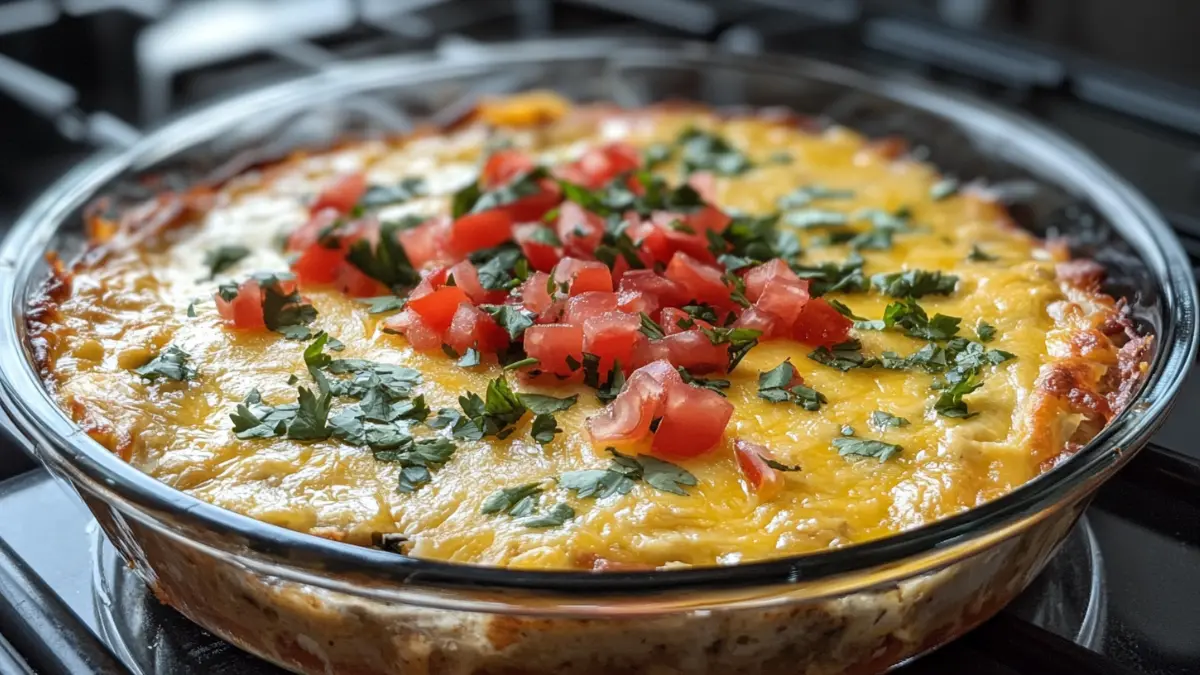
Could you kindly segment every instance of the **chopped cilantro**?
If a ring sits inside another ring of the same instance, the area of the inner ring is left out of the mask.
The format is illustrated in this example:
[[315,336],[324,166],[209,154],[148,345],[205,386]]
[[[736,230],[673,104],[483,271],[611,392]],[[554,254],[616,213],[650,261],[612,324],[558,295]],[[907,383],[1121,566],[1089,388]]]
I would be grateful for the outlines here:
[[909,270],[904,272],[875,274],[871,278],[871,285],[885,294],[893,297],[902,298],[910,297],[915,298],[933,294],[947,295],[953,293],[958,281],[958,277],[938,271],[931,272],[923,270]]
[[978,245],[973,244],[967,257],[967,261],[978,262],[989,262],[998,260],[998,257],[987,253],[981,249]]
[[210,280],[250,255],[250,249],[241,245],[222,245],[205,252],[204,263],[209,269],[209,276]]
[[822,345],[812,352],[808,354],[808,358],[824,365],[846,372],[855,368],[868,368],[877,364],[877,360],[865,358],[862,353],[862,345],[859,340],[853,339],[835,345],[831,348]]
[[871,413],[868,423],[871,427],[877,431],[882,432],[889,428],[899,428],[910,424],[909,420],[905,418],[896,416],[884,411],[876,411]]
[[635,485],[635,480],[631,478],[621,471],[610,469],[592,469],[567,472],[558,477],[558,484],[565,489],[576,491],[576,497],[601,499],[616,494],[624,495],[629,493]]
[[517,341],[525,330],[534,324],[531,314],[526,310],[510,304],[502,305],[483,305],[479,307],[492,316],[496,323],[507,332],[511,340]]
[[379,314],[399,310],[404,308],[406,301],[402,298],[395,295],[386,295],[359,299],[358,302],[368,305],[368,314]]
[[681,366],[675,368],[685,383],[698,387],[708,389],[717,393],[723,396],[727,396],[722,390],[727,389],[731,386],[730,380],[699,377],[692,374],[685,368]]
[[719,135],[692,127],[685,130],[681,133],[676,142],[680,149],[680,156],[684,171],[688,174],[698,171],[710,171],[715,174],[729,176],[742,174],[754,167],[747,156]]
[[758,397],[773,402],[791,402],[807,410],[815,411],[819,410],[821,405],[827,402],[826,396],[815,390],[802,384],[791,384],[796,374],[795,367],[786,360],[770,371],[760,373],[758,380]]
[[833,292],[859,292],[867,290],[867,282],[862,270],[864,262],[861,256],[854,254],[841,264],[835,263],[825,263],[815,266],[792,265],[792,269],[800,278],[810,280],[810,293],[814,298]]
[[833,439],[832,444],[838,451],[840,455],[845,456],[853,455],[876,458],[882,463],[902,450],[901,446],[876,440],[858,438],[851,436],[841,436]]
[[425,184],[423,179],[419,177],[407,177],[402,179],[397,184],[388,186],[376,185],[370,187],[359,201],[358,206],[365,208],[376,208],[388,205],[406,202],[426,194]]
[[817,184],[802,186],[780,199],[778,203],[779,208],[785,210],[796,209],[808,206],[811,202],[822,199],[837,200],[851,199],[856,195],[855,191],[847,189],[832,189]]
[[467,349],[464,353],[456,362],[459,367],[468,368],[474,367],[481,364],[481,354],[477,349],[472,347]]
[[330,437],[330,431],[327,425],[327,420],[331,406],[332,398],[330,392],[323,392],[318,396],[305,387],[298,387],[298,405],[295,416],[287,426],[287,438],[294,440],[318,440]]
[[946,373],[946,381],[947,387],[935,402],[934,408],[941,416],[956,418],[965,418],[973,416],[978,413],[970,413],[962,397],[979,389],[983,383],[982,377],[976,372],[953,370]]
[[976,325],[976,333],[981,343],[982,342],[990,342],[995,338],[996,332],[995,327],[982,320]]
[[710,341],[714,345],[728,344],[729,362],[727,370],[731,372],[750,350],[757,344],[762,332],[754,329],[726,327],[716,327],[710,328],[699,326],[700,330]]
[[160,377],[175,381],[183,381],[194,379],[196,375],[196,369],[188,362],[192,360],[189,354],[177,346],[169,345],[145,364],[134,369],[135,373],[145,379],[153,382]]
[[665,333],[662,327],[645,313],[639,313],[641,325],[640,332],[652,340],[660,340],[665,337]]
[[820,209],[811,208],[789,212],[783,217],[783,221],[790,226],[801,229],[812,229],[830,227],[841,227],[849,224],[849,219],[845,213]]
[[516,516],[530,515],[535,507],[537,498],[543,491],[539,483],[529,483],[519,486],[501,489],[486,497],[481,506],[481,513],[486,515],[505,513]]
[[566,504],[562,503],[557,503],[541,514],[534,514],[517,519],[517,523],[528,528],[539,528],[558,527],[562,525],[567,521],[575,517],[575,512],[573,508]]
[[420,281],[420,276],[413,267],[399,241],[398,235],[400,231],[409,227],[409,221],[388,221],[381,224],[379,234],[378,243],[373,246],[370,240],[366,238],[354,242],[346,255],[346,260],[363,273],[394,290],[415,285]]

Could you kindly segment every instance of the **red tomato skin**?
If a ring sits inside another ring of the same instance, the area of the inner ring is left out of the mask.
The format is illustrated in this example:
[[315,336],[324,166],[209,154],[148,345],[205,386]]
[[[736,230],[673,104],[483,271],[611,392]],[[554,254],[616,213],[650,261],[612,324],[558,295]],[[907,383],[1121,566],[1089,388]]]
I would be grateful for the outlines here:
[[441,334],[434,330],[425,323],[421,316],[408,307],[385,320],[383,325],[387,329],[404,335],[414,349],[423,352],[432,352],[440,350],[442,342]]
[[712,266],[704,264],[682,252],[677,252],[672,258],[665,271],[665,276],[681,285],[685,289],[685,293],[692,299],[719,307],[727,307],[731,305],[730,290],[726,285],[719,270]]
[[469,261],[463,260],[448,268],[444,282],[453,276],[456,285],[462,289],[474,304],[499,304],[504,302],[508,294],[502,290],[487,290],[481,284],[476,267]]
[[716,193],[716,180],[713,173],[706,171],[698,171],[690,175],[687,182],[700,196],[703,201],[707,203],[711,203],[715,201]]
[[352,297],[372,297],[384,294],[387,290],[383,284],[366,274],[349,262],[344,262],[338,269],[335,282],[340,291]]
[[525,223],[515,226],[514,231],[514,237],[524,255],[529,262],[531,268],[540,272],[550,272],[563,255],[563,249],[537,240],[536,233],[546,227],[536,223]]
[[263,314],[263,293],[257,281],[251,279],[240,283],[238,293],[231,301],[225,301],[218,293],[214,295],[215,301],[219,314],[236,328],[248,330],[264,330],[266,327]]
[[617,176],[638,168],[641,162],[638,152],[634,147],[624,143],[617,142],[596,148],[591,148],[578,160],[564,167],[561,172],[562,177],[592,189],[601,188]]
[[316,199],[310,207],[310,213],[315,214],[327,208],[331,208],[342,214],[349,213],[367,191],[366,177],[361,173],[345,174],[336,179],[319,193]]
[[574,376],[577,372],[566,362],[569,355],[577,364],[582,362],[583,346],[583,327],[564,324],[541,324],[527,328],[524,334],[524,346],[528,356],[539,359],[538,369],[548,373],[565,377]]
[[444,260],[448,257],[444,250],[444,245],[450,223],[449,218],[445,216],[431,219],[422,224],[399,233],[398,237],[407,257],[415,269],[420,270],[434,262]]
[[725,398],[713,391],[678,382],[667,386],[661,422],[654,434],[651,450],[654,455],[671,458],[684,458],[700,456],[711,451],[719,444],[733,412],[733,405]]
[[574,202],[566,201],[560,205],[556,228],[557,235],[564,245],[564,254],[569,257],[584,258],[593,258],[601,242],[604,231],[603,219],[599,216],[587,211]]
[[408,307],[418,314],[426,325],[438,334],[444,333],[448,328],[460,304],[471,302],[463,290],[456,286],[443,286],[414,300],[410,295],[408,302]]
[[636,441],[649,435],[652,421],[662,414],[666,388],[675,384],[682,384],[682,380],[677,371],[667,361],[654,361],[643,366],[632,373],[625,386],[614,401],[610,402],[603,411],[588,418],[586,425],[592,440],[597,442],[616,441]]
[[458,306],[445,337],[446,343],[461,355],[471,348],[475,348],[484,353],[495,353],[507,347],[509,342],[508,335],[488,313],[465,303]]
[[793,326],[792,334],[794,339],[808,344],[831,347],[847,340],[852,324],[851,320],[841,314],[822,298],[814,298],[806,304]]
[[493,190],[511,181],[520,175],[526,173],[536,167],[533,159],[525,153],[519,150],[509,148],[495,151],[490,155],[481,172],[480,181],[486,189]]
[[[703,230],[695,227],[688,215],[660,211],[653,214],[651,223],[661,234],[661,236],[646,236],[646,245],[656,260],[669,259],[677,252],[683,252],[703,263],[710,264],[715,262],[715,257],[709,249],[708,239]],[[688,229],[681,230],[681,226]]]
[[778,471],[767,464],[767,459],[775,459],[764,446],[737,438],[734,443],[735,455],[738,465],[751,489],[761,501],[769,501],[779,494],[783,486],[783,481]]
[[659,306],[656,299],[645,294],[635,291],[625,291],[616,293],[617,301],[617,310],[636,315],[643,313],[652,318],[656,317],[659,312]]
[[566,257],[561,260],[554,270],[553,277],[557,284],[568,283],[568,296],[573,296],[590,291],[597,291],[610,293],[614,290],[611,273],[608,267],[599,261],[587,261]]
[[777,317],[786,325],[793,325],[810,298],[806,287],[797,282],[790,283],[779,279],[772,279],[766,283],[760,295],[754,303],[754,307],[762,311]]
[[567,300],[563,318],[564,323],[576,325],[583,325],[586,320],[598,316],[617,311],[618,299],[616,293],[607,293],[595,291],[591,291],[572,297]]
[[512,235],[512,218],[508,213],[499,209],[469,214],[460,217],[451,224],[445,244],[447,252],[459,259],[474,251],[494,247],[509,240]]
[[583,351],[599,357],[598,369],[602,380],[610,373],[615,363],[620,365],[624,372],[632,371],[633,354],[639,343],[645,341],[646,337],[640,331],[640,319],[636,316],[614,311],[594,316],[585,320],[583,324]]
[[745,273],[743,280],[745,284],[745,295],[752,302],[757,301],[769,281],[777,280],[792,284],[802,284],[806,293],[808,289],[808,282],[800,280],[797,276],[783,260],[777,258],[752,268]]

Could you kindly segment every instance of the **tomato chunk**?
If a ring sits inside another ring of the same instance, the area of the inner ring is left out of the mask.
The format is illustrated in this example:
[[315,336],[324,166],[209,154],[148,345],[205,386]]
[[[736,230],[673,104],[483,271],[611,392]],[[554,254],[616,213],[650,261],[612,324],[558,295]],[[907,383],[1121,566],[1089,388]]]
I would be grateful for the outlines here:
[[573,296],[590,291],[613,292],[613,283],[611,273],[608,267],[601,262],[580,260],[568,257],[562,259],[554,269],[553,275],[554,281],[558,284],[568,283],[568,295]]
[[481,182],[484,188],[491,190],[500,187],[536,167],[534,160],[528,155],[522,151],[510,148],[496,150],[490,155],[481,172]]
[[508,347],[509,339],[506,331],[497,324],[490,314],[465,303],[458,306],[445,337],[445,343],[462,355],[467,349],[475,348],[484,353],[495,353]]
[[700,328],[712,329],[713,327],[710,323],[703,320],[694,318],[685,311],[677,308],[670,307],[662,309],[659,323],[663,327],[665,335],[671,335]]
[[474,251],[494,247],[512,238],[512,218],[508,212],[496,209],[463,215],[451,224],[445,244],[448,252],[457,257],[462,257]]
[[605,314],[617,311],[618,299],[616,294],[596,291],[590,291],[570,298],[567,302],[563,318],[564,323],[582,325],[588,319]]
[[258,282],[252,279],[242,282],[239,286],[237,295],[233,299],[228,301],[222,298],[219,292],[214,295],[217,309],[222,318],[231,323],[237,328],[252,330],[260,330],[265,328],[263,309],[263,292]]
[[526,223],[514,227],[514,237],[524,255],[529,262],[531,268],[541,272],[550,272],[563,254],[563,249],[550,243],[556,237],[549,228],[536,223]]
[[[583,356],[583,327],[564,324],[542,324],[528,327],[524,334],[524,346],[528,356],[539,359],[538,368],[545,372],[564,377],[574,376]],[[574,370],[568,363],[568,356],[578,367]]]
[[342,214],[349,213],[367,191],[367,184],[365,176],[361,173],[354,173],[341,176],[323,189],[310,207],[310,213],[315,214],[329,207]]
[[560,189],[553,180],[539,180],[540,192],[499,207],[495,210],[507,215],[511,222],[519,223],[541,221],[545,215],[559,204],[562,198]]
[[519,288],[522,306],[540,316],[550,308],[554,302],[554,298],[548,290],[549,275],[542,272],[534,272]]
[[712,450],[718,445],[733,412],[733,405],[724,397],[713,391],[679,382],[667,385],[662,419],[654,435],[651,452],[661,456],[682,458],[699,456]]
[[558,173],[565,179],[595,189],[602,187],[621,174],[635,170],[640,166],[641,162],[638,150],[629,144],[617,142],[600,147],[589,149],[579,160],[561,168]]
[[442,342],[440,333],[426,324],[422,317],[410,308],[406,308],[384,321],[384,327],[389,330],[404,335],[415,350],[425,352],[432,352],[440,349]]
[[306,223],[292,232],[287,239],[286,249],[290,252],[301,252],[318,243],[321,233],[335,223],[341,215],[337,209],[331,208],[324,208],[313,213]]
[[675,384],[683,384],[682,379],[672,365],[665,361],[654,361],[634,371],[617,397],[602,411],[588,418],[586,424],[591,438],[596,442],[615,441],[636,441],[649,435],[652,421],[662,415],[666,388]]
[[471,302],[463,290],[456,286],[443,286],[425,295],[415,299],[410,296],[407,306],[420,316],[426,325],[439,334],[445,332],[449,326],[460,304]]
[[640,341],[645,341],[646,337],[640,331],[640,321],[638,316],[613,311],[605,313],[586,319],[583,324],[584,334],[583,350],[587,353],[594,354],[599,357],[598,370],[603,381],[617,363],[625,370],[631,369],[634,351]]
[[592,258],[600,244],[604,233],[603,219],[598,215],[587,211],[574,202],[566,201],[559,208],[559,215],[556,225],[558,237],[563,243],[564,251],[567,256],[582,258]]
[[776,338],[790,335],[791,326],[775,315],[752,306],[744,311],[733,324],[735,328],[746,328],[760,331],[764,338]]
[[768,282],[775,280],[793,284],[802,284],[806,293],[808,289],[808,282],[800,280],[783,259],[777,258],[752,268],[744,274],[745,296],[752,302],[757,301],[762,293]]
[[667,357],[673,365],[685,368],[695,374],[700,374],[725,371],[728,367],[729,359],[728,344],[714,345],[710,339],[699,330],[693,329],[667,336],[659,342],[666,349]]
[[658,307],[675,307],[683,305],[690,299],[687,295],[687,291],[679,284],[650,270],[632,270],[627,272],[620,278],[619,287],[619,292],[639,292],[654,299]]
[[717,268],[700,262],[683,252],[676,252],[664,272],[666,277],[682,286],[691,299],[720,307],[731,306],[730,290],[726,285],[721,272]]
[[385,293],[386,287],[375,279],[367,275],[354,265],[345,261],[337,269],[337,276],[334,282],[342,292],[352,297],[373,297]]
[[764,312],[780,318],[784,325],[792,325],[796,320],[809,300],[809,294],[805,284],[798,282],[789,282],[779,279],[772,279],[766,283],[761,293],[755,302],[754,307]]
[[450,223],[448,216],[431,219],[415,227],[403,231],[398,235],[400,243],[407,257],[414,268],[419,270],[431,263],[448,257],[444,251],[444,243]]
[[734,444],[735,456],[739,467],[751,488],[757,495],[761,501],[769,501],[779,494],[783,486],[783,479],[779,471],[771,467],[766,460],[776,460],[764,446],[741,439],[737,439]]
[[793,327],[793,339],[809,344],[830,347],[847,340],[852,324],[851,320],[841,314],[822,298],[815,298],[805,304]]
[[319,243],[313,243],[304,250],[292,263],[290,267],[302,284],[328,284],[337,280],[341,269],[349,264],[345,261],[345,255],[340,247],[328,248]]

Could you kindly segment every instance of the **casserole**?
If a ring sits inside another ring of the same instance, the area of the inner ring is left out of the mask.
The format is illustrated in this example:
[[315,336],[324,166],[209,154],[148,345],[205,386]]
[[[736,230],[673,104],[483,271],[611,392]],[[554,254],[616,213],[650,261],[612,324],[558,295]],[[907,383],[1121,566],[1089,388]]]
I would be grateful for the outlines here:
[[[284,665],[308,672],[608,672],[615,670],[778,672],[875,672],[943,642],[995,612],[1029,582],[1052,552],[1103,477],[1123,463],[1160,421],[1195,349],[1194,293],[1185,258],[1167,229],[1136,195],[1080,152],[1047,132],[1016,124],[1008,115],[912,86],[874,80],[819,64],[767,59],[746,60],[691,46],[676,50],[596,41],[498,48],[482,63],[440,64],[382,61],[260,93],[162,131],[128,153],[83,167],[31,211],[7,242],[1,261],[16,273],[1,290],[13,342],[2,356],[5,405],[50,467],[76,484],[112,540],[163,599],[221,636]],[[584,99],[679,96],[721,103],[784,104],[796,110],[826,112],[847,126],[873,133],[898,131],[931,147],[936,165],[1012,187],[1014,178],[1035,179],[1041,186],[1014,212],[1025,225],[1053,227],[1110,269],[1111,288],[1129,300],[1135,317],[1158,341],[1142,390],[1122,415],[1070,461],[1012,493],[962,515],[877,542],[817,555],[727,568],[596,575],[467,568],[355,549],[275,530],[174,493],[115,460],[66,421],[40,387],[20,343],[25,301],[45,276],[37,254],[70,243],[53,239],[92,196],[130,185],[120,173],[179,170],[191,181],[255,143],[230,132],[256,130],[276,143],[314,145],[316,138],[291,139],[274,124],[283,118],[301,133],[330,132],[328,141],[362,126],[355,110],[379,111],[378,97],[392,97],[390,110],[463,112],[463,86],[497,86],[497,71],[511,87],[546,86]]]

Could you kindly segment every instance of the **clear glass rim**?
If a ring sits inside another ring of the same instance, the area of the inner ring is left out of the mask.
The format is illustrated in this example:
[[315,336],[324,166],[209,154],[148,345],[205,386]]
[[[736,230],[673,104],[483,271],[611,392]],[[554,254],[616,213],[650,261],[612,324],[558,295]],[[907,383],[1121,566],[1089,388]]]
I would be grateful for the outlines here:
[[[164,519],[203,528],[241,543],[244,554],[312,583],[326,573],[347,574],[446,589],[503,589],[578,594],[640,594],[693,589],[733,589],[831,579],[958,547],[1090,491],[1145,443],[1162,422],[1197,350],[1196,292],[1189,261],[1171,229],[1139,193],[1077,145],[1031,119],[929,84],[878,78],[830,64],[794,57],[731,54],[703,44],[590,39],[537,41],[490,46],[469,57],[440,62],[431,56],[378,58],[264,88],[193,112],[155,131],[127,150],[99,155],[62,177],[18,220],[0,250],[0,401],[25,435],[71,474],[101,488],[113,506],[139,521],[162,528]],[[391,83],[409,85],[509,66],[553,65],[574,59],[608,59],[620,64],[645,62],[727,67],[819,80],[875,94],[953,121],[956,125],[993,135],[1000,131],[1027,165],[1050,166],[1120,227],[1121,234],[1141,255],[1160,294],[1165,320],[1156,338],[1159,347],[1138,395],[1102,433],[1063,465],[981,507],[900,534],[846,548],[732,566],[644,572],[527,571],[425,560],[331,541],[268,524],[213,505],[173,489],[125,463],[79,429],[54,402],[32,365],[23,343],[27,288],[41,257],[59,226],[118,174],[143,171],[263,110],[294,110]]]

